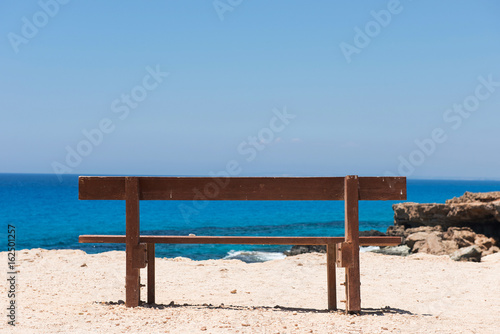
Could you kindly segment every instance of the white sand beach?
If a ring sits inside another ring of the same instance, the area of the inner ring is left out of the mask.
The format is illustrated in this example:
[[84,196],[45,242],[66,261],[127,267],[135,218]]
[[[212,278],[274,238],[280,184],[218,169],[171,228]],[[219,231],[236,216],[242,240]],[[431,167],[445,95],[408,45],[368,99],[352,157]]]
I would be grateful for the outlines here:
[[[166,259],[158,258],[156,264],[156,306],[150,307],[126,308],[121,301],[125,299],[124,279],[125,275],[125,253],[117,251],[91,255],[78,250],[52,250],[33,249],[18,251],[17,324],[14,328],[7,324],[7,280],[1,280],[3,319],[0,324],[0,333],[265,333],[497,333],[500,319],[500,253],[484,257],[481,263],[451,261],[448,256],[437,256],[418,254],[404,258],[370,253],[361,253],[362,315],[346,315],[341,311],[327,313],[325,255],[312,253],[261,263],[247,264],[238,260],[220,260],[194,261],[184,258]],[[343,269],[339,268],[337,281],[343,282]],[[343,287],[338,286],[339,300],[344,299]],[[141,299],[145,301],[147,289],[143,287]],[[146,283],[145,270],[140,278]],[[2,257],[6,263],[6,253],[2,252]]]

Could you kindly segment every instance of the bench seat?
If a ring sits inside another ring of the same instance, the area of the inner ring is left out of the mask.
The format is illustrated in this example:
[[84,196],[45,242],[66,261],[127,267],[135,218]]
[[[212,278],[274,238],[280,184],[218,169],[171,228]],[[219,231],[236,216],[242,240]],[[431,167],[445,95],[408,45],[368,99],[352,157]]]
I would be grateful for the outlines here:
[[[242,244],[265,245],[322,245],[342,243],[346,239],[343,237],[279,237],[257,236],[177,236],[155,235],[140,235],[139,240],[140,243],[168,244]],[[373,237],[359,237],[359,242],[360,246],[396,246],[402,243],[400,237],[375,236]],[[78,237],[80,243],[126,243],[126,235],[82,235]]]

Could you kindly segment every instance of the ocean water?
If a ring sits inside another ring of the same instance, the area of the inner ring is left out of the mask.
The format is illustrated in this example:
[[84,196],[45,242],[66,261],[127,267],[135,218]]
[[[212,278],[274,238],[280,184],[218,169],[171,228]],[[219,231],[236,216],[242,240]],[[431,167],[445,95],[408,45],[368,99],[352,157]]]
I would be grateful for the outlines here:
[[[78,244],[78,236],[82,234],[125,234],[125,201],[78,201],[78,175],[66,175],[61,182],[52,174],[0,174],[0,220],[2,224],[0,238],[4,252],[7,247],[7,224],[14,225],[16,229],[16,246],[17,250],[29,248],[62,249],[80,249],[88,253],[95,253],[113,250],[124,250],[126,246],[119,244]],[[344,232],[344,201],[211,201],[202,209],[186,218],[182,212],[183,204],[192,207],[191,202],[177,201],[141,201],[141,234],[166,235],[240,235],[263,236],[342,236]],[[291,246],[235,245],[173,245],[157,244],[156,257],[187,257],[195,260],[229,258],[241,259],[248,262],[262,261],[283,257],[282,253]],[[442,203],[447,199],[462,195],[465,191],[482,192],[500,190],[500,181],[409,180],[407,184],[408,201],[425,203],[429,202]],[[361,201],[359,209],[360,219],[360,230],[376,229],[385,232],[388,226],[393,225],[393,214],[392,205],[398,201]]]

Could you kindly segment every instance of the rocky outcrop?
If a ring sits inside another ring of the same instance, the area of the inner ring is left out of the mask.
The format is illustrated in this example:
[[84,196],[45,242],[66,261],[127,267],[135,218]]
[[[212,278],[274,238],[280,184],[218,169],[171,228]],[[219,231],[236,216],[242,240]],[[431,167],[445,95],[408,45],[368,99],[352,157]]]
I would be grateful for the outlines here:
[[452,198],[454,199],[446,200],[445,203],[448,204],[454,204],[467,203],[476,202],[489,203],[494,202],[500,200],[500,191],[495,191],[497,192],[475,193],[469,192],[465,192],[463,196],[457,197]]
[[422,226],[440,226],[444,229],[451,227],[469,227],[476,233],[483,234],[498,240],[500,239],[500,192],[476,193],[467,192],[462,196],[448,200],[443,204],[430,203],[425,204],[413,203],[401,203],[393,205],[395,225],[410,228]]
[[477,234],[468,227],[451,227],[444,231],[442,227],[438,225],[433,227],[429,226],[423,226],[415,228],[404,229],[403,227],[394,228],[393,226],[388,228],[387,235],[403,237],[403,244],[409,247],[411,253],[417,253],[422,252],[437,255],[451,254],[462,248],[476,245],[483,256],[491,254],[500,251],[500,248],[496,247],[497,242],[495,239],[481,234]]
[[[433,204],[401,203],[393,205],[394,213],[394,225],[388,228],[387,235],[403,236],[403,243],[409,247],[412,253],[422,252],[431,254],[442,255],[446,254],[450,255],[454,254],[452,258],[459,260],[477,261],[478,257],[488,255],[500,251],[497,245],[500,238],[500,192],[478,193],[466,192],[463,196],[447,200],[445,204]],[[468,248],[465,253],[464,248]]]

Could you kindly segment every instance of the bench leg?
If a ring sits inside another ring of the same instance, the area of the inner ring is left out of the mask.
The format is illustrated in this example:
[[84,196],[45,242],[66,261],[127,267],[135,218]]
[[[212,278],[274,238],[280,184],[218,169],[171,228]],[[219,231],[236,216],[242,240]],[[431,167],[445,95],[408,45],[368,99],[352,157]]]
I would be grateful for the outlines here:
[[356,313],[360,313],[361,309],[360,300],[360,272],[359,267],[355,268],[354,266],[346,268],[346,293],[347,297],[346,312],[351,314]]
[[358,211],[359,189],[358,176],[346,176],[345,181],[344,193],[345,209],[345,241],[351,245],[350,263],[346,266],[346,313],[359,313],[361,309],[360,282],[359,251],[359,220]]
[[148,243],[147,246],[147,292],[148,296],[147,299],[149,304],[155,304],[155,243]]
[[337,299],[336,294],[336,244],[327,244],[327,280],[328,306],[328,310],[337,310],[337,302],[336,304]]
[[140,231],[139,226],[140,222],[139,215],[139,183],[137,177],[126,177],[125,182],[126,194],[126,277],[126,307],[135,307],[139,305],[140,299],[140,268],[136,266],[137,248],[139,244],[139,237]]

